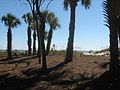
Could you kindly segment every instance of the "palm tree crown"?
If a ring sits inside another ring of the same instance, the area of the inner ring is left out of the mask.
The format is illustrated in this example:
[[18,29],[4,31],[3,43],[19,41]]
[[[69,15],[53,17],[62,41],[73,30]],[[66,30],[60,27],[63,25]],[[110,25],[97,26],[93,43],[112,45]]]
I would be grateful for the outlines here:
[[81,2],[81,6],[82,5],[86,8],[84,9],[89,9],[91,5],[91,0],[68,0],[64,0],[64,9],[67,10],[69,9],[67,8],[71,5],[69,4],[75,3],[76,7],[77,6],[77,2],[81,1],[79,2]]
[[55,17],[55,14],[51,12],[52,13],[48,13],[47,18],[47,22],[50,26],[51,28],[55,30],[55,29],[60,28],[60,25],[57,17]]
[[31,41],[32,43],[31,36],[31,29],[33,28],[33,24],[34,22],[33,17],[31,13],[26,13],[28,14],[24,14],[22,17],[24,20],[26,24],[27,22],[28,26],[27,32],[28,40],[27,44],[28,42],[28,54],[30,57],[31,53]]
[[9,13],[7,15],[3,16],[1,20],[3,20],[1,21],[5,23],[4,24],[10,28],[18,27],[16,26],[19,24],[21,24],[20,20],[13,15]]
[[24,14],[22,17],[24,20],[26,24],[27,22],[29,26],[30,24],[30,27],[33,21],[33,17],[31,13],[26,13],[28,14]]

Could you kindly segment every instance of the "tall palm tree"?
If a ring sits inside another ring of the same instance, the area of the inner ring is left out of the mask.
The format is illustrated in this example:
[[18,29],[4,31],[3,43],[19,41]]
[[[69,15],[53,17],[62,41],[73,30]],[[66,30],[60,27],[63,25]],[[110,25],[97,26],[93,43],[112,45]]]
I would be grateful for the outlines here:
[[8,52],[7,57],[9,59],[13,58],[12,57],[12,51],[11,53],[12,45],[12,35],[11,28],[17,27],[21,22],[20,21],[20,20],[13,15],[9,13],[6,15],[2,16],[2,20],[1,18],[2,22],[4,22],[5,26],[9,27],[8,28],[7,37],[7,54]]
[[72,61],[73,57],[73,47],[74,39],[75,25],[75,14],[77,5],[79,1],[81,2],[81,4],[86,8],[84,9],[88,9],[89,8],[91,4],[91,0],[68,0],[64,0],[64,6],[65,10],[68,10],[69,5],[70,6],[70,10],[71,14],[70,12],[70,18],[69,31],[69,36],[67,46],[66,56],[65,61],[68,61],[66,62],[71,61]]
[[41,43],[41,47],[42,61],[42,66],[41,70],[44,71],[46,71],[47,67],[46,57],[45,48],[45,41],[44,43],[45,35],[45,16],[46,18],[45,13],[41,13],[39,10],[38,13],[40,16],[40,37]]
[[28,14],[24,14],[22,17],[24,20],[26,24],[27,22],[28,26],[27,32],[28,40],[27,44],[28,42],[28,54],[30,57],[31,53],[31,42],[32,44],[31,35],[31,24],[33,20],[33,18],[31,14],[32,13],[27,13]]
[[[37,32],[36,23],[34,19],[31,25],[31,29],[33,30],[33,55],[36,55],[36,38],[37,34],[36,30]],[[44,38],[46,41],[48,37],[46,36],[48,36],[48,32],[46,31],[45,30]]]
[[53,30],[57,30],[55,29],[60,28],[60,25],[58,20],[56,16],[55,18],[55,14],[51,12],[50,14],[49,12],[46,18],[47,18],[47,21],[50,27],[50,29],[48,33],[47,44],[46,51],[46,55],[50,54],[49,53],[49,51],[50,47],[53,34]]
[[[118,57],[119,53],[118,55],[118,26],[117,22],[118,24],[117,20],[118,20],[117,16],[119,15],[119,10],[118,12],[117,6],[120,5],[120,1],[118,0],[106,0],[103,2],[104,10],[104,14],[106,21],[106,25],[109,29],[110,33],[110,71],[119,71],[117,70],[118,68],[118,62],[119,62]],[[120,11],[120,8],[119,9]]]
[[[38,49],[37,54],[39,62],[40,65],[41,63],[41,46],[40,33],[40,23],[38,22],[40,22],[38,17],[39,17],[38,13],[36,13],[38,12],[33,9],[32,12],[33,17],[35,26],[37,32],[38,44]],[[36,4],[35,7],[34,5],[33,5],[35,9]]]
[[36,40],[37,32],[36,34],[37,29],[36,28],[36,24],[35,20],[33,20],[31,26],[32,31],[33,29],[33,55],[36,55]]

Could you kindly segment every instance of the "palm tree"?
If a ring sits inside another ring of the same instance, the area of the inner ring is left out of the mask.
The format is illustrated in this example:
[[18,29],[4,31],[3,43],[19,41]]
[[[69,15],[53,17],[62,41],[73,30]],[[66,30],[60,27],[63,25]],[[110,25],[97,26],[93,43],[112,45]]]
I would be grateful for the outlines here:
[[[36,38],[37,34],[36,30],[37,32],[36,23],[34,19],[31,25],[31,29],[33,30],[33,55],[36,55]],[[48,32],[46,30],[44,36],[45,38],[43,39],[47,40],[48,36],[47,38],[48,35]]]
[[50,47],[53,34],[53,30],[57,30],[55,29],[60,28],[60,25],[58,20],[56,16],[55,18],[54,12],[53,14],[52,12],[47,14],[49,15],[45,18],[47,18],[47,21],[50,27],[50,29],[48,33],[47,44],[46,51],[46,55],[50,54],[49,53],[49,51]]
[[119,19],[117,17],[119,14],[120,7],[118,11],[117,6],[120,5],[120,1],[116,0],[106,0],[103,2],[104,10],[104,14],[106,21],[106,25],[109,29],[110,33],[110,71],[118,71],[118,62],[119,62],[118,57],[119,53],[118,55],[118,24],[117,20]]
[[47,67],[46,57],[45,48],[45,41],[44,43],[45,35],[45,16],[46,18],[45,13],[41,13],[40,11],[37,11],[40,16],[41,20],[40,18],[40,37],[41,43],[41,47],[42,61],[42,66],[41,70],[44,71],[46,71]]
[[[38,16],[37,10],[36,12],[33,8],[32,13],[34,21],[34,24],[37,32],[38,44],[38,49],[37,53],[39,61],[39,64],[41,64],[41,46],[40,33],[40,27],[39,18],[38,20],[39,14]],[[34,5],[34,7],[35,7],[35,6]]]
[[5,26],[9,27],[8,28],[7,37],[7,58],[10,59],[12,58],[12,51],[11,53],[12,45],[12,35],[11,28],[17,27],[21,22],[20,21],[20,20],[13,15],[9,13],[6,15],[2,16],[2,20],[1,18],[2,22],[4,22]]
[[28,40],[27,44],[28,42],[28,54],[30,57],[31,53],[31,41],[32,43],[31,36],[31,24],[33,20],[33,18],[31,14],[32,13],[26,13],[28,14],[24,14],[22,17],[24,20],[26,24],[27,22],[28,26],[27,32]]
[[36,29],[36,24],[35,20],[33,20],[31,26],[32,31],[33,29],[33,55],[36,55],[36,38],[37,34],[36,36],[37,27]]
[[91,1],[90,0],[64,0],[64,6],[65,10],[68,10],[69,5],[70,7],[70,13],[71,11],[70,18],[69,31],[69,36],[67,46],[66,56],[65,61],[68,61],[66,62],[71,61],[72,61],[73,57],[73,47],[74,39],[75,25],[75,14],[77,5],[79,1],[81,2],[81,4],[86,8],[84,9],[88,9],[90,7],[91,3]]

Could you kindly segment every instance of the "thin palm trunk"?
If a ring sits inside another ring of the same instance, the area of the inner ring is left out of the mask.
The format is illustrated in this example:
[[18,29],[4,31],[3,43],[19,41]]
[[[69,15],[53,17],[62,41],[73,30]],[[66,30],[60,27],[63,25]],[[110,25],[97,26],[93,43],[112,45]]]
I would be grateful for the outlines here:
[[45,18],[44,14],[41,13],[39,9],[39,7],[38,0],[36,0],[36,10],[40,18],[39,22],[40,20],[40,33],[41,47],[42,61],[42,70],[45,71],[46,71],[47,67],[46,57],[45,48],[44,38],[45,26]]
[[76,7],[75,3],[72,3],[72,1],[70,6],[72,7],[70,7],[71,9],[70,21],[69,28],[69,35],[67,47],[66,56],[65,61],[67,61],[68,62],[73,60],[73,47],[74,39],[75,25],[75,13]]
[[49,53],[50,47],[52,38],[52,34],[53,32],[51,27],[48,34],[47,44],[46,53],[47,56]]
[[[37,17],[38,14],[39,14],[39,5],[38,5],[39,3],[38,3],[38,0],[36,0],[36,2],[35,2],[35,7],[33,6],[33,9],[32,11],[36,22],[36,28],[37,28],[37,37],[38,37],[38,59],[39,59],[39,64],[41,64],[41,37],[40,34],[41,32],[40,31],[39,23],[38,22],[39,22],[39,19]],[[38,12],[35,14],[35,10],[34,10],[36,6],[36,11]],[[33,4],[34,5],[34,4]]]
[[118,27],[118,31],[119,41],[119,45],[120,43],[120,14],[119,12],[118,23],[117,21]]
[[40,36],[40,32],[38,22],[37,18],[33,10],[33,15],[35,19],[36,23],[37,36],[38,40],[38,50],[37,54],[38,56],[39,64],[41,64],[41,45],[40,41],[41,43]]
[[32,55],[31,54],[31,30],[29,26],[28,27],[27,33],[28,35],[28,56]]
[[37,51],[38,54],[39,64],[41,64],[41,43],[40,34],[40,30],[38,29],[40,29],[38,25],[38,21],[36,19],[37,24],[36,22],[37,31],[38,43],[38,53]]
[[120,24],[119,26],[119,45],[120,43]]
[[45,17],[42,13],[41,16],[41,30],[40,28],[41,32],[40,34],[41,36],[41,42],[42,56],[42,70],[45,71],[46,71],[47,67],[46,57],[45,48],[45,44],[44,40],[45,36],[44,38],[45,26]]
[[11,28],[8,28],[7,37],[7,54],[8,52],[7,56],[9,60],[10,59],[12,58],[12,50],[11,52],[12,44],[12,35]]
[[33,37],[33,55],[36,55],[36,30],[34,28]]

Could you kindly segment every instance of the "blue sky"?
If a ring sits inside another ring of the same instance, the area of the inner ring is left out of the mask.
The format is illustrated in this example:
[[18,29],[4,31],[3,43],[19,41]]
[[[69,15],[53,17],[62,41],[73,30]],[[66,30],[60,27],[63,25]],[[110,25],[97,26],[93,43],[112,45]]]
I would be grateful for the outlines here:
[[[100,50],[109,47],[109,32],[108,28],[104,26],[105,22],[103,21],[105,20],[103,15],[102,0],[92,0],[92,4],[90,9],[89,10],[85,10],[83,6],[82,7],[80,3],[79,2],[76,11],[76,19],[74,45],[74,49],[81,50]],[[27,26],[21,18],[23,14],[29,12],[30,10],[28,5],[24,4],[24,0],[0,0],[0,18],[7,13],[12,13],[22,21],[22,24],[16,28],[13,28],[12,31],[12,36],[13,34],[12,41],[13,45],[12,48],[15,49],[26,49],[27,51]],[[61,28],[54,31],[53,35],[52,44],[54,44],[56,45],[56,49],[66,49],[68,38],[69,29],[69,25],[70,11],[65,11],[63,8],[63,0],[54,0],[50,5],[48,9],[50,11],[54,12],[58,18],[61,25]],[[6,49],[7,45],[7,29],[4,24],[0,22],[0,49]],[[48,30],[49,30],[49,28],[45,28]],[[44,4],[43,9],[45,6]]]

